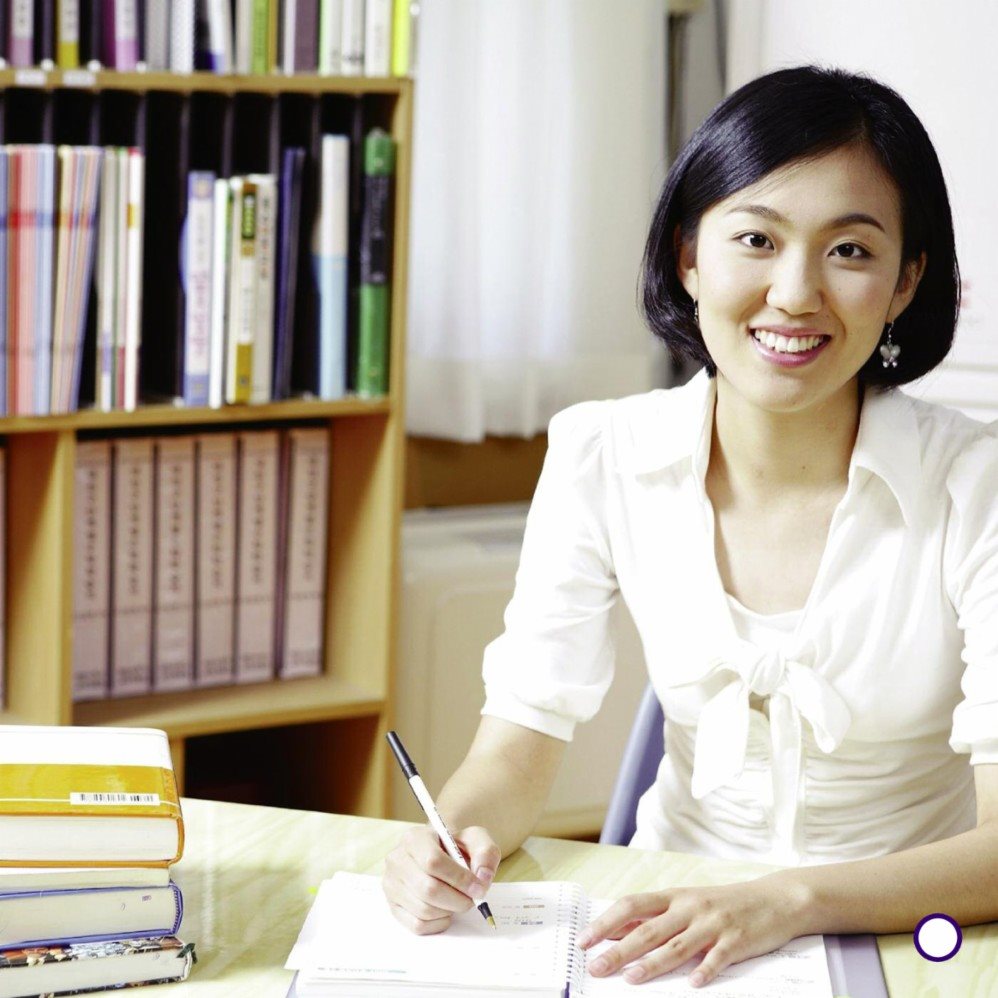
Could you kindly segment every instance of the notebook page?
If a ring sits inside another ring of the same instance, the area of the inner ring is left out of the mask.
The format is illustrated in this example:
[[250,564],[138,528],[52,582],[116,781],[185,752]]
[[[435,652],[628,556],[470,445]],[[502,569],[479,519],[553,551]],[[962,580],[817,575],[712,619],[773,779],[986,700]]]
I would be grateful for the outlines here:
[[[622,972],[608,978],[594,978],[585,972],[582,993],[585,998],[633,998],[640,992],[640,996],[689,996],[703,993],[715,998],[833,998],[833,994],[823,938],[819,934],[797,938],[771,953],[728,966],[703,989],[693,989],[687,980],[701,960],[699,955],[682,966],[660,977],[635,986],[623,979]],[[613,902],[593,899],[590,903],[590,920],[602,913]],[[614,941],[605,941],[586,952],[586,959],[614,945]]]
[[351,981],[458,986],[484,991],[522,989],[562,995],[568,975],[568,965],[582,894],[576,884],[553,882],[494,884],[486,897],[498,928],[490,927],[475,908],[456,917],[447,932],[428,936],[418,936],[399,924],[390,911],[378,877],[341,872],[323,883],[285,967],[299,971],[311,984],[326,981]]

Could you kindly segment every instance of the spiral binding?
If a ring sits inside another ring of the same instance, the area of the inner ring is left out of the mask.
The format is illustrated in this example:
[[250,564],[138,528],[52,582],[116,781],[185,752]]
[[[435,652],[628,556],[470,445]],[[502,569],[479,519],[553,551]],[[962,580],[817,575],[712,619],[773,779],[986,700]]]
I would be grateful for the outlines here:
[[588,911],[588,901],[579,885],[573,885],[570,901],[559,899],[558,921],[560,925],[564,914],[565,918],[568,945],[567,976],[563,998],[572,998],[572,996],[581,994],[585,964],[583,955],[577,944],[577,939],[583,927]]

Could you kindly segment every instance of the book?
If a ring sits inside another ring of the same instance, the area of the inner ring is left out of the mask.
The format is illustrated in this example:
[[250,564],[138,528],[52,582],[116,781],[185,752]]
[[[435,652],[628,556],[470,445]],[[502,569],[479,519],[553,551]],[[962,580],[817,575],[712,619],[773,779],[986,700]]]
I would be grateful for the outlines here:
[[273,388],[273,398],[285,399],[290,397],[293,347],[293,335],[295,324],[301,209],[305,149],[298,147],[289,147],[283,151],[280,185],[278,223]]
[[28,995],[70,994],[145,984],[182,982],[189,976],[193,960],[193,948],[172,935],[123,941],[109,941],[0,951],[0,998],[17,998]]
[[364,76],[388,76],[391,68],[392,15],[393,0],[366,0],[365,11]]
[[104,0],[104,32],[106,63],[110,68],[127,71],[135,70],[138,57],[138,0]]
[[4,894],[0,882],[0,948],[69,944],[170,935],[178,932],[183,914],[182,894],[176,884],[156,887],[146,885],[46,890]]
[[107,440],[86,440],[77,443],[73,497],[74,509],[74,556],[72,689],[74,701],[100,699],[107,696],[109,688],[109,632],[111,533],[111,443]]
[[192,171],[187,178],[187,212],[182,232],[182,275],[185,298],[183,365],[183,399],[187,406],[207,406],[209,401],[212,307],[214,196],[215,174],[211,171]]
[[322,135],[319,209],[313,233],[313,266],[319,294],[319,398],[336,399],[345,395],[347,387],[347,314],[349,206],[349,139],[343,135]]
[[391,71],[394,76],[407,76],[410,69],[411,18],[410,8],[414,0],[393,0],[391,58]]
[[98,222],[98,241],[96,275],[97,299],[97,350],[95,404],[98,411],[109,412],[115,406],[117,322],[117,250],[116,226],[119,179],[119,160],[113,148],[107,148],[103,157]]
[[229,286],[226,342],[227,348],[226,386],[225,399],[230,404],[249,402],[251,398],[254,363],[253,358],[256,335],[255,313],[256,291],[256,245],[257,241],[256,212],[257,186],[244,177],[234,177],[229,180],[231,193],[230,218]]
[[224,74],[232,72],[233,64],[233,32],[232,11],[228,0],[206,0],[206,16],[207,30],[206,34],[207,62],[205,68],[215,73]]
[[[26,147],[34,199],[27,210],[34,213],[34,223],[29,225],[34,243],[34,264],[29,288],[34,292],[33,319],[33,411],[37,416],[50,413],[52,370],[52,325],[54,262],[54,220],[56,200],[56,149],[47,143],[35,146]],[[29,289],[22,287],[17,289],[21,295]]]
[[[415,935],[394,919],[382,892],[379,877],[342,872],[323,882],[285,967],[299,972],[294,986],[297,996],[376,996],[380,998],[486,993],[494,998],[631,998],[638,993],[651,996],[692,994],[687,978],[699,961],[699,954],[677,969],[634,987],[619,973],[607,978],[592,978],[586,968],[586,958],[612,944],[611,940],[583,954],[574,941],[583,927],[613,902],[588,898],[579,884],[567,882],[494,883],[487,899],[497,924],[494,931],[474,908],[456,916],[446,932],[430,936]],[[832,998],[832,988],[822,936],[806,936],[795,939],[771,953],[726,967],[707,988],[728,998],[772,998],[782,995],[798,998]]]
[[55,8],[56,0],[35,0],[35,27],[34,64],[47,71],[55,68],[56,14]]
[[138,402],[139,362],[141,345],[143,216],[144,210],[145,156],[139,148],[129,148],[123,160],[123,167],[127,172],[127,199],[124,203],[125,211],[125,241],[126,263],[123,271],[125,280],[124,311],[124,370],[122,408],[134,412]]
[[9,305],[12,288],[9,283],[8,266],[8,241],[9,155],[6,147],[0,147],[0,414],[8,415],[8,349]]
[[226,333],[229,289],[230,201],[229,183],[227,179],[215,179],[213,192],[212,257],[211,269],[212,283],[210,299],[211,313],[210,324],[208,405],[214,408],[221,408],[225,397],[226,356]]
[[271,401],[273,376],[275,280],[277,212],[277,189],[275,177],[269,174],[249,174],[246,180],[256,188],[255,226],[256,236],[254,249],[255,271],[255,294],[252,306],[254,333],[250,401],[254,403]]
[[374,396],[387,394],[389,385],[390,279],[392,244],[392,185],[395,163],[395,143],[383,129],[375,128],[368,133],[364,145],[364,201],[360,249],[360,291],[358,315],[358,340],[355,385],[358,396]]
[[145,57],[146,69],[150,71],[167,71],[170,67],[170,0],[145,0]]
[[183,821],[166,732],[154,729],[97,727],[1,725],[0,738],[0,867],[49,866],[167,866],[179,860],[183,847]]
[[170,24],[169,67],[172,72],[189,73],[194,70],[195,29],[195,0],[174,0],[170,5]]
[[343,0],[320,0],[319,17],[319,35],[318,70],[321,75],[340,75],[342,62]]
[[14,67],[28,67],[34,64],[34,47],[35,23],[34,0],[10,0],[10,9],[8,55],[10,65]]
[[345,76],[352,75],[359,76],[364,74],[365,19],[365,0],[342,0],[342,28],[340,73]]
[[36,866],[32,867],[0,867],[0,894],[33,893],[44,890],[59,890],[92,889],[110,887],[161,887],[169,884],[171,872],[169,867],[54,867]]

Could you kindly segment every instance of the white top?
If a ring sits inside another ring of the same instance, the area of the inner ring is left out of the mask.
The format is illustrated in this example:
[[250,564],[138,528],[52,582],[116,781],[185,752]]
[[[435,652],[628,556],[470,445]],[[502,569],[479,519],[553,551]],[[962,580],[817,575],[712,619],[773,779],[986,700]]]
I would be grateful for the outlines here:
[[[998,429],[898,392],[867,392],[844,496],[833,516],[814,586],[793,628],[777,648],[739,634],[715,564],[712,509],[704,486],[712,430],[716,384],[702,373],[682,388],[571,406],[550,423],[548,452],[528,518],[515,591],[505,615],[505,632],[486,648],[483,670],[487,696],[484,712],[569,741],[576,723],[594,716],[613,677],[614,657],[607,616],[619,594],[625,599],[642,640],[650,677],[666,712],[666,751],[655,783],[640,801],[634,845],[789,865],[832,862],[885,854],[966,831],[977,822],[971,764],[998,763]],[[768,702],[769,716],[750,705],[750,694]]]

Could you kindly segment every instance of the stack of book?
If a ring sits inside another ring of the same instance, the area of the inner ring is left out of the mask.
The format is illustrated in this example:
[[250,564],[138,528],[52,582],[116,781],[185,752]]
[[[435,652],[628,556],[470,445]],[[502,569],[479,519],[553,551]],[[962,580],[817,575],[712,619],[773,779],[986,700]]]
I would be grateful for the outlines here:
[[183,847],[183,823],[166,733],[152,729],[0,726],[0,998],[108,989],[137,984],[183,981],[190,974],[194,950],[176,937],[184,910],[180,890],[170,879],[170,865],[180,859]]
[[196,69],[222,73],[318,73],[332,75],[406,75],[410,69],[410,37],[418,3],[402,0],[173,0],[0,0],[0,55],[12,65],[70,68],[101,65],[124,72],[144,68],[155,71],[191,72]]

